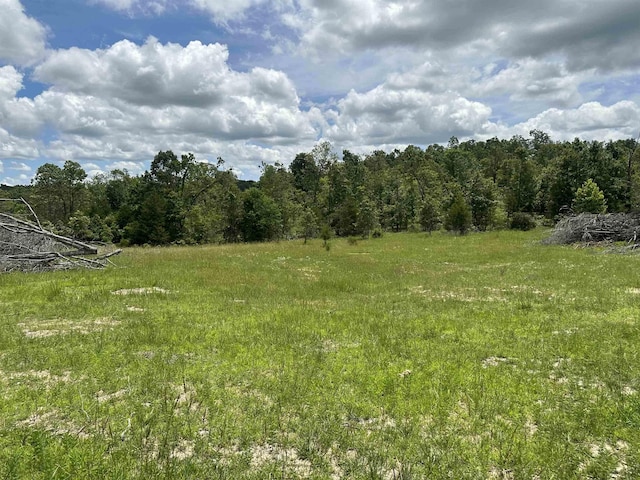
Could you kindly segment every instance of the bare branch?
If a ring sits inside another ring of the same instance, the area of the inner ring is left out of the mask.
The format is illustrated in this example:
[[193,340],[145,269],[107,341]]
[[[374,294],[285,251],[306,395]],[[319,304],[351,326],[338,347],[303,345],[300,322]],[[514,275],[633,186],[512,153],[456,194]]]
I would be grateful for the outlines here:
[[31,272],[35,271],[69,269],[82,267],[87,268],[104,268],[111,262],[108,258],[121,253],[121,249],[90,259],[84,255],[98,255],[98,248],[89,244],[45,230],[41,225],[36,214],[27,202],[23,199],[0,199],[0,201],[23,202],[35,219],[37,224],[21,219],[7,213],[0,213],[0,272],[19,271]]
[[42,231],[43,229],[40,222],[38,217],[35,212],[30,205],[25,199],[21,197],[20,199],[27,207],[32,214],[35,219],[38,226]]

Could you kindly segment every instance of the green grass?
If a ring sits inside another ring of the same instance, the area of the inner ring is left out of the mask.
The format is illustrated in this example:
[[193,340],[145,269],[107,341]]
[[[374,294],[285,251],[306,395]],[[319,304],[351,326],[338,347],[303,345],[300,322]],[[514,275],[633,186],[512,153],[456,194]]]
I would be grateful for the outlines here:
[[[538,243],[546,231],[525,232],[499,232],[466,236],[399,234],[355,243],[334,239],[328,252],[319,241],[252,245],[127,249],[108,270],[0,275],[0,478],[208,478],[490,479],[638,478],[640,474],[640,257],[605,254],[598,250],[543,246]],[[147,288],[116,296],[115,290]]]

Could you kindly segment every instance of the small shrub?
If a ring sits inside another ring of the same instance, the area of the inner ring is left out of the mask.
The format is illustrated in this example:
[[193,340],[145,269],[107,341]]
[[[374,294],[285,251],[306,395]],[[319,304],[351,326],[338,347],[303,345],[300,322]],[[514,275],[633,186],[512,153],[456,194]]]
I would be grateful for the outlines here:
[[503,202],[501,201],[496,201],[494,212],[493,216],[491,220],[491,225],[490,225],[492,229],[499,230],[508,228],[510,224],[507,211]]
[[332,237],[333,233],[330,227],[326,224],[324,224],[321,229],[320,233],[320,237],[323,241],[323,245],[326,250],[329,251],[330,247],[329,241]]
[[527,231],[536,228],[536,223],[533,217],[527,213],[521,212],[517,212],[513,214],[510,224],[510,228],[514,230],[518,230]]
[[588,179],[582,186],[577,189],[573,204],[573,208],[576,213],[588,213],[601,214],[606,212],[607,208],[607,203],[602,191],[592,179]]
[[556,222],[555,222],[553,218],[543,217],[542,217],[540,221],[541,225],[545,227],[554,227]]
[[384,233],[382,229],[380,227],[376,227],[371,234],[372,238],[380,238],[382,237]]
[[321,228],[320,234],[320,238],[326,243],[329,239],[330,240],[333,234],[330,227],[326,224],[324,224]]
[[353,236],[349,236],[347,239],[348,244],[351,245],[357,245],[358,241],[358,238]]

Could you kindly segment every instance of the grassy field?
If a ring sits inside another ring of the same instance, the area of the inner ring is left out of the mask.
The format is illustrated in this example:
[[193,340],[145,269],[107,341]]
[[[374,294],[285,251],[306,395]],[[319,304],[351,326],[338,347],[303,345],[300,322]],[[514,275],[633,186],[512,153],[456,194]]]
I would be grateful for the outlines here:
[[0,275],[0,478],[122,478],[486,479],[640,478],[640,256],[605,255],[597,250],[539,245],[545,231],[499,232],[458,237],[441,234],[398,234],[354,244],[334,239],[328,252],[321,241],[250,245],[127,249],[108,270]]

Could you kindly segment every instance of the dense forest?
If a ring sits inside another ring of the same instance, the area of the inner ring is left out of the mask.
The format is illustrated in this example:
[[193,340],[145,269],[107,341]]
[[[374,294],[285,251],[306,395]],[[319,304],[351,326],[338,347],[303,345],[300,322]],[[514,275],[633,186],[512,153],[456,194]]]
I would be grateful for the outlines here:
[[[150,169],[140,176],[131,176],[127,171],[117,170],[90,179],[78,163],[68,160],[63,167],[49,163],[40,166],[30,186],[1,187],[0,197],[27,199],[43,224],[51,229],[83,240],[137,244],[249,242],[294,238],[379,235],[384,231],[422,230],[430,232],[441,228],[460,233],[501,228],[531,228],[535,219],[551,223],[558,215],[573,212],[626,212],[640,209],[640,151],[636,140],[553,142],[545,132],[531,131],[529,137],[460,142],[453,136],[447,146],[432,145],[424,149],[414,146],[391,152],[375,151],[363,157],[344,149],[341,160],[328,142],[319,143],[311,152],[297,154],[288,167],[280,164],[262,166],[262,175],[257,182],[238,180],[232,169],[225,169],[222,158],[215,164],[200,162],[192,153],[178,156],[171,151],[160,151],[151,162]],[[18,204],[7,208],[26,208]]]

